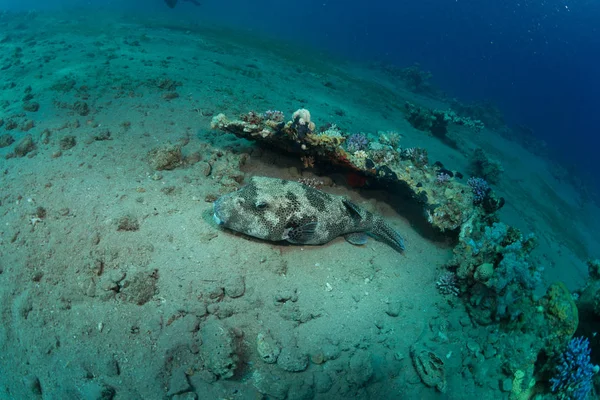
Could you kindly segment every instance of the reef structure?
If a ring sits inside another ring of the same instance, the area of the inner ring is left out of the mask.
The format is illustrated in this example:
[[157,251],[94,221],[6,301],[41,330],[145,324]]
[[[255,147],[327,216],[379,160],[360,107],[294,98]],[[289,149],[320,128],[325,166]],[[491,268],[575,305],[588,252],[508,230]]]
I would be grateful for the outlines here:
[[452,179],[439,184],[439,167],[429,165],[426,148],[403,148],[395,147],[379,142],[372,143],[368,148],[352,151],[353,147],[343,145],[348,138],[335,129],[324,129],[318,133],[309,111],[305,109],[299,109],[292,115],[292,119],[286,122],[281,112],[269,111],[263,114],[254,112],[243,114],[238,119],[230,119],[222,113],[212,118],[211,127],[247,139],[256,141],[292,154],[300,155],[306,168],[318,163],[334,165],[345,171],[356,173],[370,179],[374,179],[386,185],[395,185],[409,192],[412,197],[422,204],[427,221],[434,227],[442,231],[450,231],[457,230],[481,209],[474,201],[472,191],[468,186]]

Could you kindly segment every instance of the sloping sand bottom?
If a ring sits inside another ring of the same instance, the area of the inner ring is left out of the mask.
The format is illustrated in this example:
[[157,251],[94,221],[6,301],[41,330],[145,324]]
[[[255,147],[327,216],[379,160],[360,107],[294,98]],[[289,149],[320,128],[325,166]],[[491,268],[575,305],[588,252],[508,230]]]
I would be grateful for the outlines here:
[[[459,298],[438,293],[435,283],[452,253],[450,240],[439,235],[424,235],[410,223],[410,201],[381,190],[348,188],[342,170],[326,174],[324,191],[349,197],[360,205],[383,216],[406,238],[407,250],[403,255],[375,239],[359,248],[339,238],[324,246],[298,246],[260,241],[218,228],[212,220],[212,200],[238,187],[245,177],[261,175],[292,179],[316,176],[323,167],[304,169],[300,160],[209,129],[211,117],[221,112],[234,116],[251,110],[280,109],[289,115],[300,106],[310,109],[318,125],[334,122],[348,132],[400,131],[402,146],[426,146],[432,160],[440,160],[451,169],[466,170],[465,149],[458,151],[411,127],[400,112],[405,101],[427,101],[361,66],[337,64],[316,53],[221,30],[177,28],[174,22],[160,26],[100,15],[41,15],[1,16],[2,132],[18,141],[30,134],[36,148],[21,157],[4,158],[18,143],[1,149],[0,306],[3,314],[0,329],[0,398],[66,399],[259,398],[387,398],[501,399],[509,389],[493,349],[496,327],[476,327],[470,321]],[[539,253],[548,264],[546,280],[567,279],[572,290],[583,282],[588,249],[597,246],[581,202],[571,187],[552,178],[544,161],[488,130],[477,134],[454,127],[467,146],[482,145],[505,163],[505,174],[497,189],[508,201],[500,216],[508,223],[541,236]],[[424,384],[414,368],[414,353],[424,348],[438,355],[445,367],[445,394]],[[170,144],[180,144],[186,162],[172,170],[155,171],[149,162],[148,151]],[[23,107],[37,101],[39,110]]]

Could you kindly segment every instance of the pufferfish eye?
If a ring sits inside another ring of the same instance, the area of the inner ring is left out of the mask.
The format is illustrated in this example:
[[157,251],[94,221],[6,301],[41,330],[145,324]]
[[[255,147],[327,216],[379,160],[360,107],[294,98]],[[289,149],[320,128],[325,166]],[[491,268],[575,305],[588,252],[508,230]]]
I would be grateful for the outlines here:
[[256,206],[257,209],[262,210],[266,208],[267,208],[268,203],[264,202],[260,201],[262,202],[257,202],[255,206]]

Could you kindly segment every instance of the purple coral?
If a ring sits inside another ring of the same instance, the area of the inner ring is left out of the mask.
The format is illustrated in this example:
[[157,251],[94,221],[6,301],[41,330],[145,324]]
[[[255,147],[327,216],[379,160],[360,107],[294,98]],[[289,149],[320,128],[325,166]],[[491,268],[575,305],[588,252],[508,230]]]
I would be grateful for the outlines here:
[[477,177],[472,177],[466,182],[471,189],[474,197],[473,202],[475,204],[480,204],[484,200],[488,193],[490,189],[490,187],[488,183],[485,179]]
[[442,185],[447,183],[450,181],[451,177],[450,175],[444,172],[441,172],[440,174],[439,172],[436,178],[436,182],[438,185]]
[[575,400],[586,400],[592,388],[592,382],[593,376],[597,369],[590,361],[590,353],[589,340],[584,337],[579,337],[570,339],[565,350],[559,357],[555,370],[555,375],[550,380],[553,392],[558,392],[560,398],[565,398]]
[[284,113],[278,110],[267,110],[263,115],[265,119],[274,121],[275,122],[280,122],[284,121],[285,118]]
[[365,150],[367,147],[369,142],[367,138],[364,134],[360,133],[356,133],[351,135],[350,135],[346,141],[347,148],[349,152],[353,153],[360,150]]

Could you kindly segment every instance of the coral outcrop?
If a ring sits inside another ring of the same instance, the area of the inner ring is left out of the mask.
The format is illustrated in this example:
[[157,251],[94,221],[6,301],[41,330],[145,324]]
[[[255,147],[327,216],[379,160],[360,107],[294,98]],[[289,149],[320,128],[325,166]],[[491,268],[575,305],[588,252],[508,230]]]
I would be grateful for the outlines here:
[[[285,123],[279,112],[270,111],[263,114],[251,112],[232,120],[220,113],[212,119],[211,127],[225,132],[232,133],[239,137],[253,140],[279,148],[286,152],[299,155],[307,168],[319,163],[335,165],[349,172],[354,172],[389,185],[394,185],[407,191],[418,201],[422,203],[427,220],[434,227],[442,231],[456,230],[477,212],[478,206],[474,205],[472,191],[465,185],[452,179],[441,186],[437,183],[438,172],[435,166],[428,165],[427,150],[418,148],[395,148],[384,143],[360,141],[360,149],[356,145],[359,136],[344,135],[337,129],[329,128],[318,134],[308,110],[300,109],[293,114],[293,119]],[[350,140],[351,146],[344,146],[345,141]]]

